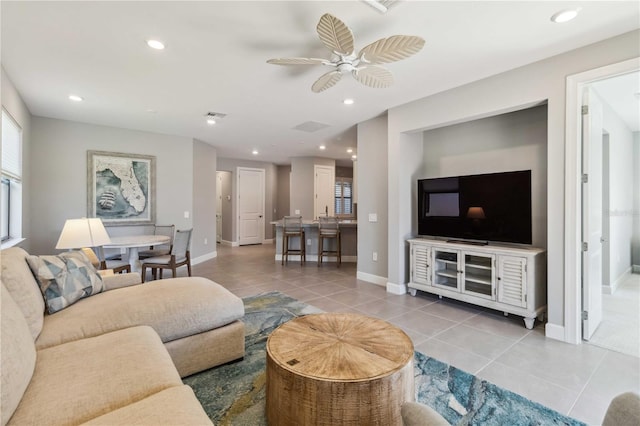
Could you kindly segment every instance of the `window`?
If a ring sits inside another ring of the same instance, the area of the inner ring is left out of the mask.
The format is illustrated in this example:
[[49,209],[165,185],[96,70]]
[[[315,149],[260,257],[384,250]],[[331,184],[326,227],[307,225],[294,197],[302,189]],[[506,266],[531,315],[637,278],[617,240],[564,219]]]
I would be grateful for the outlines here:
[[336,178],[335,183],[335,216],[353,216],[352,203],[352,178]]
[[2,243],[21,238],[22,220],[22,130],[9,114],[3,110],[1,123],[2,127],[2,153],[1,188],[0,226]]

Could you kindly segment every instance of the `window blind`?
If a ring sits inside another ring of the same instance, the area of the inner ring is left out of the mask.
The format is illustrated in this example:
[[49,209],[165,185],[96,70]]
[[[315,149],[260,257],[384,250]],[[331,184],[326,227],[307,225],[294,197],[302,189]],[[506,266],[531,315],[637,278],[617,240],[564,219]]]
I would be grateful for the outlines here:
[[21,177],[21,157],[22,153],[21,140],[21,129],[13,119],[4,111],[2,111],[2,172],[3,174],[19,180]]

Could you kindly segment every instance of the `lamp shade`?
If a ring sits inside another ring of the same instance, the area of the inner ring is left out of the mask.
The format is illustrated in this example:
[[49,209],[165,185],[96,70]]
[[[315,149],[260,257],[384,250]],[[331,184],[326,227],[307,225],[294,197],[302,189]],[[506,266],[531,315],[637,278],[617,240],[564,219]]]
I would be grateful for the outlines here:
[[70,219],[66,221],[58,241],[56,245],[56,249],[70,249],[88,247],[96,247],[111,243],[110,237],[103,225],[101,219],[97,218],[83,218],[79,219]]
[[469,207],[467,214],[467,217],[471,219],[485,219],[486,217],[484,211],[482,207]]

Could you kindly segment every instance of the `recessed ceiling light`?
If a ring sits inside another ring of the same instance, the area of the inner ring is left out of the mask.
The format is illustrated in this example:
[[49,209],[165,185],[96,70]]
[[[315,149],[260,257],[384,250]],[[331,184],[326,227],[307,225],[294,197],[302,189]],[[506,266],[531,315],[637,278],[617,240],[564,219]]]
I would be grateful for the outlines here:
[[163,50],[165,47],[164,43],[160,42],[162,41],[154,40],[147,40],[147,45],[152,48],[158,50]]
[[343,100],[343,103],[346,105],[350,105],[354,104],[354,100],[350,98],[347,98]]
[[319,148],[321,150],[325,150],[326,148],[326,146],[324,145],[320,145]]
[[352,148],[348,148],[347,151],[347,153],[352,153],[353,151],[353,149]]
[[357,155],[354,154],[350,157],[354,160],[357,159]]
[[77,95],[72,94],[68,96],[69,99],[76,102],[80,102],[83,101],[83,98]]
[[252,152],[253,155],[258,155],[259,152],[257,152],[259,151],[254,149]]
[[216,121],[214,119],[210,118],[208,119],[207,120],[207,124],[212,125],[216,124]]
[[555,22],[556,23],[564,23],[570,21],[575,18],[578,14],[580,10],[580,8],[576,8],[578,9],[569,9],[560,11],[556,13],[551,17],[551,21]]

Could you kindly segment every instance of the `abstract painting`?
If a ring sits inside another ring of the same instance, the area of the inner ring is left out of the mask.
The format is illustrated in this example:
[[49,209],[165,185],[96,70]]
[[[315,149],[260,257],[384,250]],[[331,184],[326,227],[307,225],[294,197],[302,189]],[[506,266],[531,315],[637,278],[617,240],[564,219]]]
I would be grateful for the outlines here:
[[88,217],[94,217],[101,218],[105,224],[119,225],[140,224],[155,224],[155,157],[135,154],[94,151],[87,151],[88,179],[87,200]]

